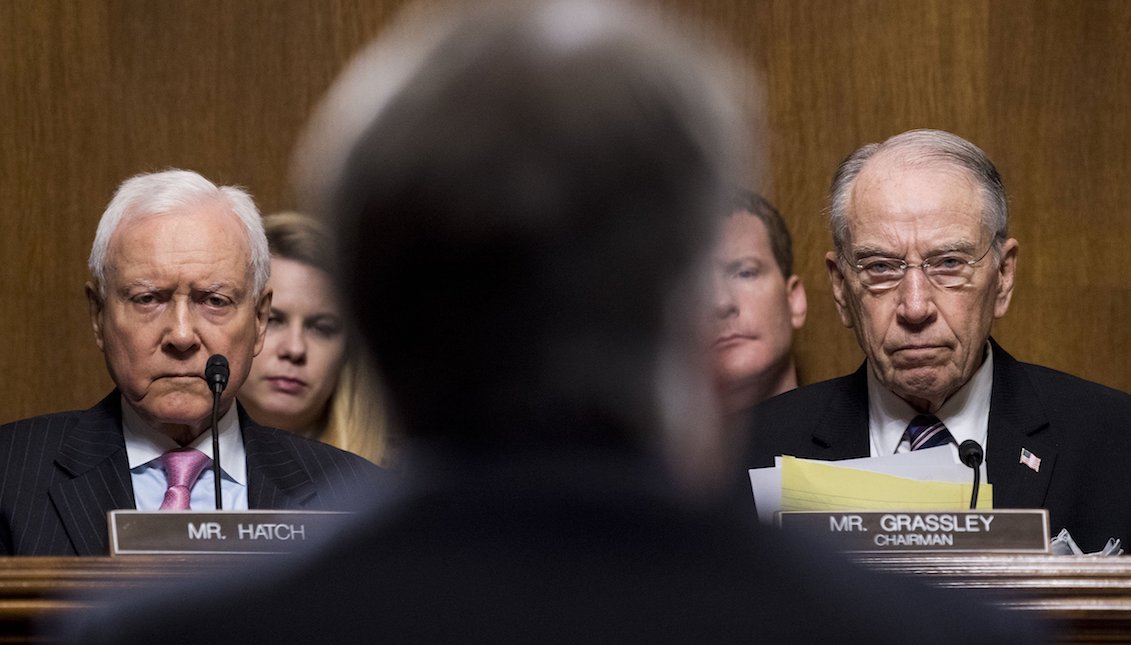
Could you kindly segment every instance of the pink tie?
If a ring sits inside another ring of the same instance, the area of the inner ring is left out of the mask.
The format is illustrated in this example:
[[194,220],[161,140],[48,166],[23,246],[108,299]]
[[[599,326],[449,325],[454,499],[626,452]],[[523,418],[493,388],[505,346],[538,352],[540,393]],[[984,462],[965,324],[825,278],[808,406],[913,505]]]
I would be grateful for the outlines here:
[[200,451],[189,448],[181,448],[167,452],[161,457],[165,470],[168,487],[159,510],[189,510],[191,495],[190,490],[207,464],[211,461],[209,457]]

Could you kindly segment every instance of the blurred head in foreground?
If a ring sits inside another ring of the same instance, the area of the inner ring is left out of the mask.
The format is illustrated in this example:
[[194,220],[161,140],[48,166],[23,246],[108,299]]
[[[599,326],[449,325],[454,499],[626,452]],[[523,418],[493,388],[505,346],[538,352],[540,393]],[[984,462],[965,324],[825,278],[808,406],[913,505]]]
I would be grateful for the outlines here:
[[797,387],[798,381],[792,349],[793,333],[804,325],[807,312],[807,296],[800,277],[794,274],[791,236],[784,220],[775,207],[759,195],[747,190],[739,190],[724,221],[720,239],[713,250],[713,326],[709,339],[716,383],[724,414],[739,413],[770,397]]
[[619,2],[495,3],[404,30],[409,39],[387,38],[362,56],[335,87],[306,138],[297,170],[314,208],[329,214],[338,235],[337,263],[347,304],[378,361],[393,412],[411,439],[469,447],[596,443],[675,450],[686,463],[711,439],[710,370],[692,340],[705,282],[706,256],[736,177],[741,140],[733,102],[719,79],[720,66]]
[[273,293],[264,349],[253,362],[248,379],[239,392],[240,401],[257,421],[334,445],[378,463],[382,457],[384,436],[379,405],[365,356],[357,350],[331,278],[331,246],[329,234],[318,221],[298,213],[286,212],[264,216],[263,224],[271,254],[271,274],[268,284]]

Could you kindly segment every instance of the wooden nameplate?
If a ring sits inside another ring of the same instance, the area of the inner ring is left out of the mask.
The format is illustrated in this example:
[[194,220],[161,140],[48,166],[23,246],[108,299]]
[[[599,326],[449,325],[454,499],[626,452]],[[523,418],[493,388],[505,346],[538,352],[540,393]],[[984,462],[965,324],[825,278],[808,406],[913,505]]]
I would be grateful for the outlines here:
[[1048,512],[1044,509],[996,510],[960,511],[792,511],[778,513],[778,523],[785,530],[800,530],[825,536],[844,551],[867,552],[929,551],[1046,553],[1049,548]]
[[268,554],[292,552],[331,536],[351,513],[270,510],[226,511],[169,511],[147,512],[132,510],[118,510],[107,513],[110,536],[110,555],[159,554]]

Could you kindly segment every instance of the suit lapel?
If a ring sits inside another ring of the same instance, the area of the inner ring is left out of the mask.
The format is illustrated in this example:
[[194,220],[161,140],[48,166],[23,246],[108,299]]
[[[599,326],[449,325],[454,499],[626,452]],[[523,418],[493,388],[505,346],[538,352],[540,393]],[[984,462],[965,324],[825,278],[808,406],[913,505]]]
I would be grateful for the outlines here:
[[[1057,456],[1055,437],[1041,405],[1040,397],[1031,385],[1022,366],[991,339],[994,356],[994,375],[987,435],[987,478],[993,485],[994,506],[1000,508],[1036,508],[1043,507]],[[1040,458],[1039,468],[1035,470],[1020,460],[1022,448]]]
[[277,434],[254,423],[240,407],[239,412],[246,453],[248,477],[248,501],[250,509],[301,509],[316,492],[316,487],[301,462]]
[[819,424],[812,434],[812,441],[824,453],[817,458],[828,460],[836,460],[870,456],[866,362],[856,372],[846,378],[842,387],[831,397]]
[[107,511],[119,509],[133,509],[135,505],[121,427],[120,395],[117,390],[87,412],[80,422],[66,435],[55,463],[69,478],[54,485],[49,491],[49,497],[73,547],[78,555],[106,555],[108,551]]

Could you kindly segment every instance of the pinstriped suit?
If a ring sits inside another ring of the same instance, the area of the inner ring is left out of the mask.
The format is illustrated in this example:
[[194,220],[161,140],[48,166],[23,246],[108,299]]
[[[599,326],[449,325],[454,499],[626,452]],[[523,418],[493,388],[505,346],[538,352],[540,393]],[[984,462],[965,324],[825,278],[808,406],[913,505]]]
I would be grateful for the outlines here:
[[[121,427],[120,393],[116,390],[95,406],[85,411],[62,412],[18,421],[0,427],[0,555],[104,555],[108,552],[106,511],[135,508],[132,485]],[[281,430],[256,425],[241,408],[239,412],[247,459],[249,509],[277,509],[340,510],[350,508],[351,499],[380,484],[383,472],[364,459]]]

